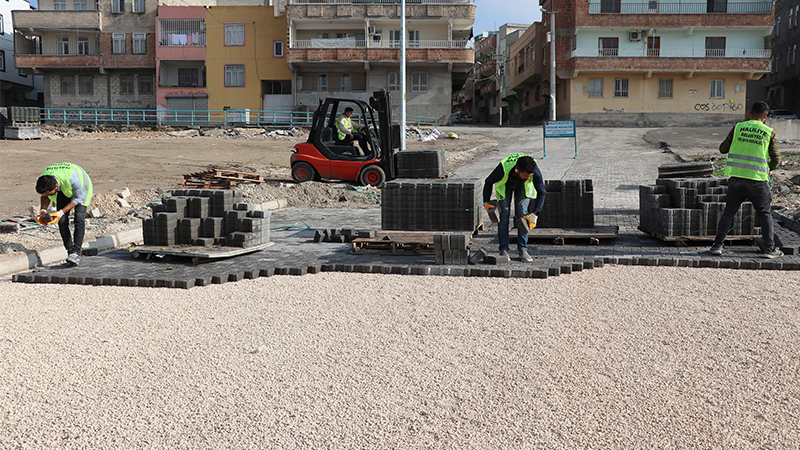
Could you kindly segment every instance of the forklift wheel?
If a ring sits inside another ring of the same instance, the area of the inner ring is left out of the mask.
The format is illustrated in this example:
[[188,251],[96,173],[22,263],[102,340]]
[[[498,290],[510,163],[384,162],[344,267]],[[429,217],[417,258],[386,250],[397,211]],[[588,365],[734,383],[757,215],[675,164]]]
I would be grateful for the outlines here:
[[303,162],[299,162],[293,166],[292,171],[292,176],[293,180],[299,183],[310,181],[315,179],[316,173],[313,167],[309,163]]
[[360,180],[361,184],[365,185],[369,185],[377,187],[381,187],[386,180],[385,172],[378,166],[372,165],[363,169],[360,176]]

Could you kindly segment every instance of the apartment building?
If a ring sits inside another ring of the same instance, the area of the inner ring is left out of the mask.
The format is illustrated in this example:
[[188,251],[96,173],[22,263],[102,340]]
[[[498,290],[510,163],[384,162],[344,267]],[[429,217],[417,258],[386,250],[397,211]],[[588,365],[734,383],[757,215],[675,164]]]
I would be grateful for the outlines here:
[[209,94],[207,86],[206,61],[207,28],[206,23],[206,6],[184,6],[162,5],[157,8],[156,26],[157,34],[154,63],[157,82],[156,89],[156,107],[160,110],[181,111],[181,116],[172,118],[194,120],[194,115],[185,111],[207,111],[209,107]]
[[30,74],[43,75],[44,107],[151,109],[155,107],[155,36],[154,32],[156,5],[153,0],[40,0],[38,11],[14,11],[15,57],[16,66]]
[[42,80],[41,76],[34,75],[16,67],[14,59],[14,29],[12,19],[12,11],[17,10],[29,11],[34,9],[27,0],[8,0],[0,2],[0,106],[39,106],[42,94]]
[[[314,110],[320,99],[333,96],[366,99],[376,90],[400,91],[401,14],[399,2],[386,3],[380,0],[341,0],[321,3],[317,0],[298,0],[287,4],[288,36],[287,63],[292,73],[294,106],[298,110]],[[474,60],[473,50],[468,45],[475,17],[475,5],[466,0],[423,0],[406,4],[407,61],[406,70],[406,95],[407,115],[439,118],[446,123],[450,116],[452,91],[461,87]],[[392,100],[395,111],[399,111],[400,95],[394,95]]]
[[772,64],[770,73],[763,79],[767,90],[767,100],[772,108],[785,108],[800,115],[800,56],[798,48],[800,44],[800,0],[777,0],[775,8],[775,24],[772,36]]
[[544,14],[532,50],[542,62],[541,80],[528,76],[513,89],[534,93],[527,109],[545,112],[549,110],[550,82],[550,46],[546,38],[555,15],[556,65],[555,95],[557,119],[573,119],[583,125],[635,125],[650,126],[715,125],[734,122],[746,116],[747,81],[758,79],[769,72],[771,53],[769,40],[773,24],[772,1],[694,0],[669,1],[657,0],[540,0],[540,5],[549,12]]
[[[543,52],[541,46],[543,41],[541,29],[541,22],[535,22],[508,48],[509,57],[507,73],[509,74],[509,87],[516,95],[507,97],[508,101],[508,109],[509,123],[513,125],[528,124],[533,124],[547,116],[546,104],[542,100],[542,75],[544,68]],[[537,57],[537,48],[540,48]]]

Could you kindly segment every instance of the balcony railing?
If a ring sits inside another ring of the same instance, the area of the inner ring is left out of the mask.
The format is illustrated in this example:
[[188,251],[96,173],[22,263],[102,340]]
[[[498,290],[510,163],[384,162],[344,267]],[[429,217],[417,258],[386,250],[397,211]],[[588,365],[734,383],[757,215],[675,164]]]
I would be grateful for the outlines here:
[[[290,0],[290,4],[298,5],[301,4],[400,4],[401,0]],[[473,2],[470,0],[406,0],[406,4],[469,4]]]
[[726,49],[722,50],[716,49],[668,49],[658,49],[636,48],[630,49],[624,48],[620,49],[608,48],[599,49],[597,48],[578,48],[572,52],[572,57],[642,57],[707,58],[771,58],[771,49]]
[[[398,40],[383,40],[379,41],[351,38],[341,38],[339,39],[322,39],[296,40],[292,41],[291,48],[400,48],[402,43]],[[457,40],[414,40],[406,42],[407,48],[451,48],[460,49],[467,48],[468,40],[463,39]]]
[[620,0],[600,0],[589,3],[589,14],[613,13],[626,14],[692,14],[725,13],[745,14],[750,13],[772,13],[772,0],[750,2],[728,2],[724,0],[719,0],[709,3],[704,0],[700,2],[661,2],[657,0],[648,0],[636,2],[620,2]]

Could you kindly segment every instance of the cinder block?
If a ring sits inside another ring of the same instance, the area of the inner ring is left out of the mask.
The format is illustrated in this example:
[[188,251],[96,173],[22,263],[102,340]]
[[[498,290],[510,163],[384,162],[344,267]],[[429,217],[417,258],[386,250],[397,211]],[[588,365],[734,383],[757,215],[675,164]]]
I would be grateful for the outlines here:
[[469,260],[469,264],[477,264],[484,261],[484,259],[488,254],[488,252],[483,248],[481,248],[473,254],[470,258]]

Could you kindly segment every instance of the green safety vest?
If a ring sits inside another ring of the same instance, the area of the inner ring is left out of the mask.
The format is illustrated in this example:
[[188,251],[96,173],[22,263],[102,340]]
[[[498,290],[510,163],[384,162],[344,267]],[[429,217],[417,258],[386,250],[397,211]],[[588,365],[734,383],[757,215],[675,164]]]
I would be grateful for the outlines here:
[[[515,167],[518,159],[527,155],[523,153],[512,153],[500,161],[504,171],[504,177],[499,182],[495,183],[496,198],[501,201],[505,196],[505,190],[510,171]],[[537,198],[538,193],[535,188],[533,182],[533,174],[529,179],[524,182],[525,196],[533,199]]]
[[[82,168],[77,165],[72,163],[65,162],[53,164],[45,168],[42,175],[50,175],[55,177],[58,181],[60,191],[67,197],[73,199],[73,188],[71,181],[73,174],[77,174],[78,179],[81,185],[87,194],[86,199],[83,205],[87,206],[90,202],[92,196],[93,188],[92,183],[88,175]],[[48,198],[55,204],[57,201],[57,193]]]
[[733,140],[731,144],[724,173],[725,177],[735,177],[767,182],[770,170],[768,161],[769,144],[773,129],[758,120],[750,120],[739,123],[735,126]]
[[[336,122],[337,126],[337,130],[338,140],[342,141],[346,138],[348,133],[350,133],[352,129],[352,124],[351,119],[346,116],[342,114],[338,117]],[[344,123],[347,130],[341,130],[339,120],[341,119]]]

